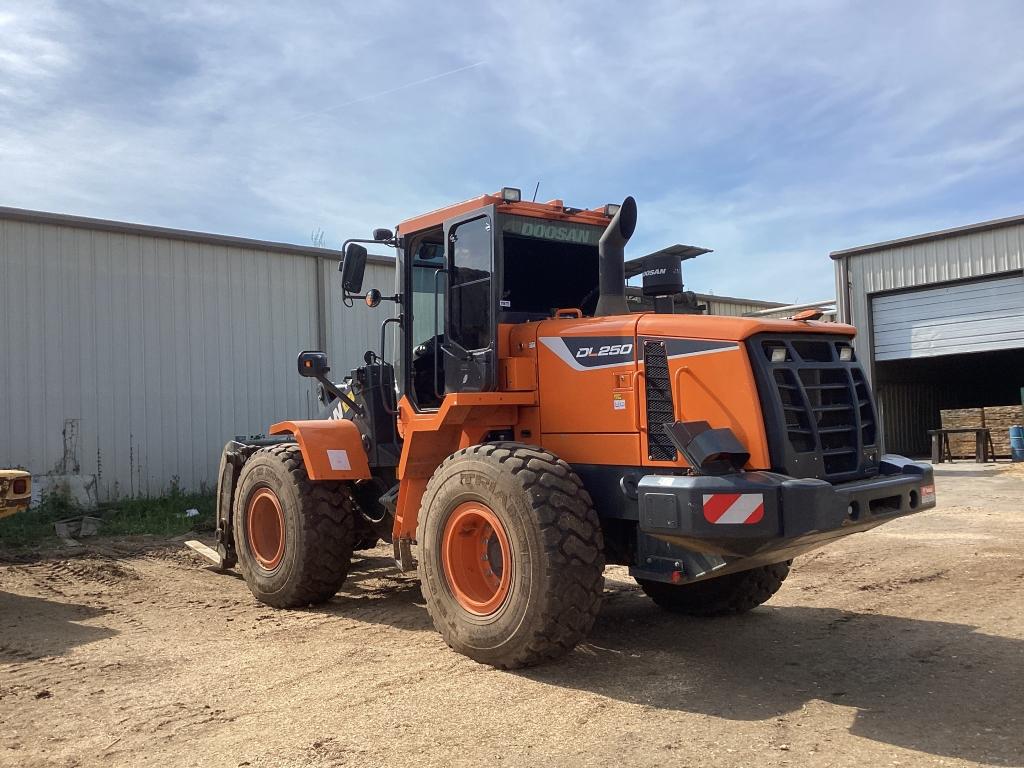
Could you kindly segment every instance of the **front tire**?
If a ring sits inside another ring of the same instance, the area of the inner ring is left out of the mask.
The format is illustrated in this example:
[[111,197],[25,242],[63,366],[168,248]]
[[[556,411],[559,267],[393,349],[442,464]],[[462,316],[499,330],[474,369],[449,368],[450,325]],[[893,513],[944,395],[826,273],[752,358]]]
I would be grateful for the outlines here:
[[662,582],[636,579],[642,589],[659,607],[675,613],[706,617],[745,613],[762,604],[772,597],[779,589],[790,572],[790,561],[734,573],[690,584],[676,585]]
[[421,504],[418,529],[420,580],[429,615],[449,646],[479,662],[506,669],[533,665],[566,654],[588,634],[599,610],[603,585],[603,541],[600,525],[590,497],[576,473],[563,461],[541,449],[516,443],[496,443],[472,446],[447,458],[430,478]]
[[344,483],[309,481],[298,445],[284,444],[261,449],[252,455],[241,470],[234,505],[234,535],[239,567],[253,595],[263,603],[280,608],[295,608],[328,601],[339,590],[347,575],[352,555],[356,511]]

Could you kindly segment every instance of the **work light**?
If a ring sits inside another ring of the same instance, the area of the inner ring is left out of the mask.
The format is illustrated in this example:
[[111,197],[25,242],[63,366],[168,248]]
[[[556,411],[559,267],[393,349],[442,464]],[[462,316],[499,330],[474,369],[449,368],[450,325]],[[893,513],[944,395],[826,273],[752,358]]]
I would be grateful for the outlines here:
[[786,347],[780,346],[771,348],[771,361],[774,363],[785,362],[787,358],[787,352]]
[[620,208],[620,204],[606,204],[604,207],[604,214],[609,217],[613,217],[618,212]]
[[513,202],[521,202],[521,190],[517,188],[507,187],[503,187],[501,191],[501,197],[504,202],[512,203]]
[[843,346],[839,348],[839,359],[842,361],[851,361],[853,358],[853,348],[848,346]]

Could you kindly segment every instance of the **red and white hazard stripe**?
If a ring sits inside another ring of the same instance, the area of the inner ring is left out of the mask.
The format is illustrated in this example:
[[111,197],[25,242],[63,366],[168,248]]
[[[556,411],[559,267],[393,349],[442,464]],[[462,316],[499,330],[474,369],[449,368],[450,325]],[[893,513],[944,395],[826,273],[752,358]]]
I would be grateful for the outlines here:
[[716,493],[703,495],[703,511],[706,520],[713,524],[754,524],[760,522],[764,515],[764,499],[763,494],[755,493]]

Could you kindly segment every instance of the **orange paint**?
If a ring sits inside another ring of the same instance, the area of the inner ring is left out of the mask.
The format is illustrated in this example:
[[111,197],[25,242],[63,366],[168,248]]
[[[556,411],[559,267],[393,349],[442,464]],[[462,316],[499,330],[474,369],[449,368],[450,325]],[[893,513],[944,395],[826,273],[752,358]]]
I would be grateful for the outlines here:
[[415,539],[419,507],[426,481],[446,457],[463,447],[478,444],[492,430],[511,429],[518,423],[518,407],[536,405],[536,392],[490,393],[448,393],[437,412],[417,413],[407,398],[403,397],[399,404],[399,424],[404,443],[397,475],[401,481],[393,533],[395,538]]
[[524,201],[509,203],[503,201],[499,193],[488,195],[484,195],[447,206],[401,222],[398,226],[398,230],[403,236],[440,226],[450,219],[494,204],[501,213],[560,221],[606,226],[611,219],[603,213],[603,208],[579,211],[571,213],[565,211],[562,201],[554,200],[543,203]]
[[641,444],[639,434],[635,432],[616,434],[560,434],[544,433],[542,440],[542,447],[571,464],[585,464],[631,466],[639,466],[641,462]]
[[349,420],[303,420],[281,422],[270,426],[269,434],[293,434],[300,448],[308,475],[311,480],[348,480],[367,479],[371,477],[366,454],[358,428]]
[[453,511],[444,528],[441,548],[443,573],[458,603],[468,612],[478,616],[489,616],[500,607],[509,593],[515,562],[507,533],[499,518],[485,503],[474,501],[461,504]]

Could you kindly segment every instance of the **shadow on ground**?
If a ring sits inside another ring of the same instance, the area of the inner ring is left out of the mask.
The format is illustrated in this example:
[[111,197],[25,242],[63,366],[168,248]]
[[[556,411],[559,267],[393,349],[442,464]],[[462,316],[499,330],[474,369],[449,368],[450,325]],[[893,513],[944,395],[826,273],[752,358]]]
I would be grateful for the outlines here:
[[767,720],[798,711],[806,703],[819,700],[857,709],[851,732],[862,737],[932,754],[1000,764],[1024,765],[1024,641],[983,634],[967,625],[819,608],[768,605],[740,617],[700,620],[664,614],[636,592],[612,593],[586,645],[563,662],[518,673],[539,682],[586,691],[635,704],[737,720]]
[[[985,634],[966,624],[821,608],[767,605],[743,616],[708,619],[687,618],[662,612],[636,589],[616,586],[606,593],[605,604],[589,639],[568,657],[548,665],[516,673],[535,681],[659,709],[696,713],[728,720],[767,721],[797,712],[808,702],[823,701],[855,709],[852,734],[934,755],[1024,767],[1024,641]],[[358,620],[433,632],[415,577],[397,576],[388,558],[370,557],[355,565],[349,583],[331,602],[316,609]]]
[[0,591],[0,663],[15,663],[63,654],[75,647],[113,636],[118,632],[109,628],[86,625],[79,622],[106,614],[107,611],[83,605],[26,596]]

